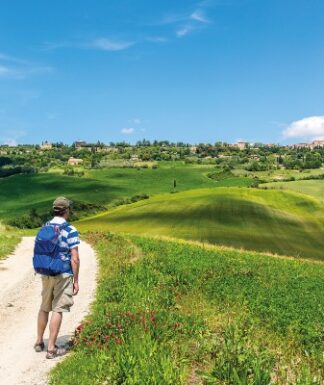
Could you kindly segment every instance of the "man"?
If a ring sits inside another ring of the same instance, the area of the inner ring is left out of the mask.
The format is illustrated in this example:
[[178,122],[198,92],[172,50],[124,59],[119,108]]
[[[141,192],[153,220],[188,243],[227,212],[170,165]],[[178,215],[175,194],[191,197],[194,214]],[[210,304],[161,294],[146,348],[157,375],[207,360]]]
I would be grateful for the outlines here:
[[34,348],[36,352],[40,352],[44,350],[43,336],[48,322],[49,314],[52,311],[49,327],[49,337],[46,358],[51,359],[65,354],[67,350],[56,346],[56,342],[62,321],[63,316],[62,312],[69,312],[71,307],[74,303],[73,296],[77,295],[79,290],[79,285],[78,281],[80,261],[79,258],[78,246],[80,242],[77,229],[66,222],[69,217],[72,202],[64,197],[58,197],[53,203],[54,218],[48,223],[62,227],[59,237],[59,244],[60,258],[66,261],[70,264],[70,268],[68,272],[53,276],[48,276],[42,275],[42,303],[38,314],[37,335],[37,339]]

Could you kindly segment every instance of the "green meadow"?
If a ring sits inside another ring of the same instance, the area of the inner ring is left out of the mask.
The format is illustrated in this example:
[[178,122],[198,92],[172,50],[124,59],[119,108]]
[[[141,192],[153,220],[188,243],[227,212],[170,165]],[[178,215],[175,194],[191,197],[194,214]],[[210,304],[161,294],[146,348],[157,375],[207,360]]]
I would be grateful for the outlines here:
[[277,189],[285,189],[312,196],[319,200],[324,204],[324,180],[297,180],[299,181],[281,182],[275,182],[262,184],[260,188]]
[[241,248],[315,259],[324,259],[324,208],[319,201],[311,197],[289,191],[252,189],[235,187],[229,188],[197,189],[174,194],[161,194],[150,199],[130,205],[126,205],[78,222],[77,226],[84,231],[97,229],[155,236],[169,236],[189,240],[225,245],[237,248]]
[[153,385],[322,385],[324,380],[323,353],[324,281],[324,264],[318,263],[277,258],[252,252],[243,252],[215,247],[206,249],[203,245],[198,246],[172,241],[165,241],[133,236],[129,237],[100,232],[87,234],[85,238],[93,244],[98,253],[100,268],[97,296],[90,315],[77,329],[73,343],[73,353],[52,371],[50,385],[94,385],[98,384]]
[[207,166],[188,166],[182,164],[171,166],[163,165],[157,169],[147,168],[118,168],[91,170],[87,171],[85,177],[77,177],[65,176],[59,173],[44,173],[33,175],[19,175],[6,178],[0,178],[0,216],[1,220],[11,219],[27,212],[33,207],[41,211],[47,211],[51,206],[53,200],[59,195],[64,195],[73,200],[89,203],[95,203],[103,205],[109,205],[115,200],[123,198],[129,198],[137,194],[147,194],[151,196],[155,194],[172,191],[174,180],[176,180],[176,191],[182,191],[204,187],[239,186],[248,186],[252,183],[252,179],[239,177],[217,182],[207,177],[207,173],[212,169]]
[[[77,328],[72,343],[74,352],[51,371],[50,385],[207,385],[322,385],[324,381],[323,351],[324,287],[324,229],[323,180],[280,182],[252,187],[258,178],[271,180],[273,175],[254,173],[247,176],[224,173],[224,178],[211,178],[207,175],[216,171],[214,166],[162,162],[158,168],[110,168],[86,171],[83,177],[67,176],[54,172],[0,178],[0,218],[4,223],[14,217],[18,218],[35,208],[40,212],[47,212],[56,196],[64,195],[77,202],[101,205],[104,212],[83,218],[75,223],[83,238],[92,244],[98,255],[100,267],[96,297],[89,316]],[[0,229],[0,259],[11,252],[22,234],[35,234],[36,229],[19,231],[3,225]],[[150,197],[133,203],[131,198],[144,193]]]

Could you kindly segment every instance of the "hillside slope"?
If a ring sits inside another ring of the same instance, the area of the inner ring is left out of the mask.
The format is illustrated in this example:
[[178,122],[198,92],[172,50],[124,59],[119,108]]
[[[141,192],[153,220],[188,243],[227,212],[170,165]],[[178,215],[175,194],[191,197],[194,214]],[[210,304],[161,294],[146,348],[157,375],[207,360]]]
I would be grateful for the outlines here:
[[286,191],[275,191],[240,188],[220,188],[216,189],[207,189],[193,190],[175,194],[164,194],[136,204],[121,207],[112,211],[81,221],[77,225],[83,230],[109,230],[129,233],[153,235],[161,235],[225,245],[252,250],[267,251],[274,253],[318,259],[324,259],[324,210],[322,205],[315,199],[297,193]]

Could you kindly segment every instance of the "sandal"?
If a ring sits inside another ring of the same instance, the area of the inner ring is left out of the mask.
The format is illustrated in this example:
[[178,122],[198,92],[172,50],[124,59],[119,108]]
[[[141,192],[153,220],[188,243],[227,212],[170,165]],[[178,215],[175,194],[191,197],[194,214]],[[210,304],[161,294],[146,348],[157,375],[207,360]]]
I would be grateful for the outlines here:
[[35,352],[37,352],[38,353],[43,351],[45,347],[44,342],[40,342],[42,343],[35,343],[34,348]]
[[53,359],[57,357],[63,356],[63,355],[67,354],[68,351],[69,350],[63,347],[58,347],[56,346],[54,350],[47,350],[46,358],[49,359]]

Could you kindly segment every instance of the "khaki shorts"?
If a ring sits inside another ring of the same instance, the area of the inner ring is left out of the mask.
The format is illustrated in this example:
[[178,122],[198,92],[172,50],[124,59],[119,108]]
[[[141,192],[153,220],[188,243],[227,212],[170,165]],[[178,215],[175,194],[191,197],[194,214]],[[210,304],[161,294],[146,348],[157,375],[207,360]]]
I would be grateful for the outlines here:
[[73,297],[73,276],[64,278],[60,276],[42,276],[42,299],[41,310],[48,312],[52,311],[57,312],[70,312],[70,307],[74,304]]

